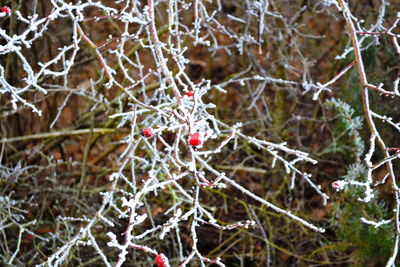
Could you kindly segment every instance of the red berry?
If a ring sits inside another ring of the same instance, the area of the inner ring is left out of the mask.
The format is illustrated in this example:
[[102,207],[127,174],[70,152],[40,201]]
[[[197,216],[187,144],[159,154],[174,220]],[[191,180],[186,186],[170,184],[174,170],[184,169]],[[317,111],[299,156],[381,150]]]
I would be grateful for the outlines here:
[[197,133],[193,133],[190,137],[189,141],[190,145],[194,146],[194,147],[198,146],[202,144],[202,139],[201,141],[200,133],[196,132]]
[[193,96],[193,92],[191,91],[189,91],[185,94],[189,97],[192,97]]
[[11,11],[10,8],[6,7],[8,6],[4,6],[1,8],[1,12],[4,13],[6,13],[7,16]]
[[166,267],[165,261],[162,254],[158,254],[155,259],[155,261],[158,267]]
[[146,128],[142,130],[142,134],[143,136],[148,138],[149,137],[153,136],[154,134],[152,128]]
[[335,182],[332,182],[332,187],[336,189],[340,188],[340,186],[338,182],[337,181],[333,181]]

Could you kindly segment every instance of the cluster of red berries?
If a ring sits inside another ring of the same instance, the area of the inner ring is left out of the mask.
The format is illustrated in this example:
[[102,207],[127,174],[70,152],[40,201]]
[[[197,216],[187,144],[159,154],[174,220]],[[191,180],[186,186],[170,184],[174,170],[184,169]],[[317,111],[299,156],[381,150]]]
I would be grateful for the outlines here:
[[[196,133],[191,134],[189,140],[189,142],[192,147],[196,147],[202,144],[202,139],[199,132],[194,132]],[[154,134],[153,129],[151,128],[144,128],[142,131],[142,135],[147,138],[149,138],[153,136]]]
[[[196,147],[202,144],[202,140],[199,132],[194,132],[196,133],[191,134],[189,140],[189,142],[192,147]],[[143,128],[141,134],[142,132],[142,136],[149,138],[153,136],[154,134],[153,129],[151,128]],[[193,97],[194,93],[193,91],[188,91],[187,93],[186,91],[186,96],[191,97]]]

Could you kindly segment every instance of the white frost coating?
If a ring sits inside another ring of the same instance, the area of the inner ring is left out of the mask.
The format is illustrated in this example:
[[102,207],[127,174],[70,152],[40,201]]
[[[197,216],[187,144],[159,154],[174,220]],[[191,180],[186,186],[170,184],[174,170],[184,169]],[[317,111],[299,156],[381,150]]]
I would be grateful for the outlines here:
[[[115,159],[119,169],[113,169],[106,189],[101,193],[102,203],[92,215],[80,218],[67,217],[59,218],[75,230],[67,240],[57,237],[61,245],[42,265],[59,266],[65,264],[73,247],[80,245],[92,246],[106,266],[120,266],[127,263],[131,253],[141,253],[152,259],[160,254],[168,267],[170,261],[182,266],[194,264],[214,264],[224,266],[220,258],[208,259],[201,254],[198,247],[204,237],[199,234],[199,227],[206,225],[218,230],[231,230],[239,227],[250,228],[256,224],[253,220],[246,220],[224,224],[215,217],[219,208],[212,203],[204,203],[204,194],[232,186],[260,204],[313,230],[321,233],[325,230],[255,194],[231,174],[231,170],[266,173],[264,169],[247,167],[245,163],[235,166],[221,166],[217,156],[240,152],[243,147],[260,150],[267,159],[265,168],[283,168],[290,178],[290,188],[296,190],[299,182],[317,193],[325,204],[329,197],[316,182],[310,171],[318,162],[310,154],[291,147],[288,143],[274,143],[264,132],[249,136],[247,127],[255,122],[250,121],[226,123],[217,112],[218,105],[209,102],[212,91],[228,93],[236,86],[241,90],[249,90],[249,107],[243,107],[243,112],[260,109],[260,120],[268,126],[272,119],[269,115],[265,91],[272,87],[312,97],[306,93],[312,91],[314,101],[326,92],[334,91],[333,85],[345,76],[351,68],[358,70],[366,103],[366,124],[354,117],[347,130],[353,132],[368,123],[371,133],[366,155],[359,142],[357,152],[360,165],[364,166],[363,179],[335,181],[331,186],[338,191],[357,186],[366,191],[360,201],[370,202],[374,197],[375,170],[386,168],[385,181],[391,179],[396,203],[392,220],[372,221],[361,217],[362,222],[378,227],[390,223],[399,224],[398,190],[393,166],[399,158],[398,150],[386,144],[375,126],[377,120],[390,126],[399,134],[400,124],[390,117],[373,112],[369,105],[368,93],[377,92],[389,96],[399,96],[399,77],[394,81],[392,91],[384,89],[380,81],[375,85],[369,84],[362,57],[364,50],[376,43],[377,38],[367,35],[361,35],[361,31],[381,31],[393,43],[394,51],[399,53],[398,34],[394,34],[398,20],[387,30],[387,22],[383,23],[384,5],[380,8],[376,25],[366,26],[352,14],[346,1],[317,1],[319,6],[335,5],[344,17],[353,42],[346,47],[341,58],[354,53],[357,61],[348,65],[327,82],[313,82],[307,60],[299,63],[304,65],[298,69],[283,61],[282,66],[298,80],[292,80],[274,77],[261,67],[252,64],[245,70],[227,77],[216,84],[202,77],[195,80],[187,73],[192,64],[205,68],[203,60],[196,62],[188,57],[188,46],[199,44],[215,56],[222,52],[234,56],[244,54],[255,47],[269,59],[265,37],[271,33],[271,20],[281,23],[285,30],[268,36],[282,43],[287,37],[283,31],[289,32],[294,43],[297,35],[306,38],[295,21],[308,7],[302,7],[289,18],[281,16],[270,0],[243,1],[244,15],[225,14],[220,1],[197,0],[193,1],[170,0],[164,1],[114,1],[121,5],[119,9],[112,8],[102,1],[76,1],[50,0],[50,12],[42,17],[35,14],[27,18],[15,10],[20,29],[17,35],[0,28],[1,39],[0,55],[14,55],[20,63],[23,79],[17,87],[7,80],[5,67],[0,65],[0,94],[9,95],[10,105],[16,112],[26,108],[41,114],[40,106],[28,93],[44,95],[57,91],[84,97],[95,104],[90,111],[95,111],[100,107],[109,118],[115,120],[117,136],[127,135],[114,142],[122,147]],[[34,64],[27,60],[26,52],[47,33],[51,26],[65,19],[71,24],[71,30],[65,45],[59,46],[51,59]],[[91,55],[99,67],[99,80],[88,79],[86,87],[70,88],[70,76],[82,55]],[[105,18],[118,26],[118,31],[102,40],[97,40],[86,27],[87,20],[97,22]],[[152,239],[159,240],[173,237],[177,244],[177,259],[169,259],[162,252],[144,244]],[[122,233],[108,232],[108,246],[117,251],[110,260],[93,234],[104,226],[121,229]],[[147,199],[164,197],[166,194],[173,200],[160,207],[148,205]],[[200,132],[203,144],[195,148],[188,146],[189,134]],[[99,92],[108,88],[121,94],[111,101]],[[221,16],[246,30],[238,32],[220,20]],[[399,237],[397,228],[395,246],[388,265],[395,263]],[[339,106],[351,116],[354,110],[339,101],[332,101],[333,105]],[[140,134],[143,127],[152,127],[155,135],[148,138]],[[193,10],[193,21],[183,22],[185,12]],[[88,11],[93,10],[103,13],[104,17],[87,17]],[[182,229],[188,229],[190,241],[183,244]],[[50,126],[56,127],[66,99]],[[7,262],[15,265],[18,254],[16,249]],[[229,45],[221,44],[221,36],[233,42]],[[60,84],[54,85],[43,81],[60,79]],[[249,28],[255,20],[257,35]],[[19,226],[20,234],[30,231],[25,227]],[[0,199],[11,206],[16,204],[10,200]],[[184,94],[193,91],[193,97]]]

